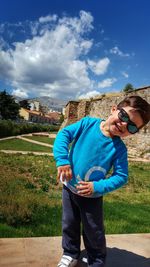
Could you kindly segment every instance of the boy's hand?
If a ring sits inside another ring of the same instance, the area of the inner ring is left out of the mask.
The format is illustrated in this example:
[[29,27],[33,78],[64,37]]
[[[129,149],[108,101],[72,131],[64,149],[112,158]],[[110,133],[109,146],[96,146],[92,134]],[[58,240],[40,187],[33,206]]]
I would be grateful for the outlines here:
[[62,181],[66,181],[64,180],[68,181],[72,179],[72,173],[71,166],[69,165],[62,165],[64,166],[59,166],[57,169],[57,180],[58,184],[60,180],[60,175],[62,175]]
[[78,194],[82,196],[90,196],[94,191],[93,186],[93,182],[90,182],[80,181],[76,187],[78,190]]

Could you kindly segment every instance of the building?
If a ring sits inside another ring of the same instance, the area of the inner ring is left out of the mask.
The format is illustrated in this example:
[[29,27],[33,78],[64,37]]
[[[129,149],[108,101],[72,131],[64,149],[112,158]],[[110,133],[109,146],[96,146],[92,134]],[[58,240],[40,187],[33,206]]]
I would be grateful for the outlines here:
[[32,100],[28,101],[30,105],[30,110],[34,110],[39,111],[40,109],[40,102],[35,100],[31,101]]
[[44,123],[55,124],[59,122],[61,114],[57,112],[53,112],[46,115],[38,111],[34,110],[30,110],[23,108],[21,108],[20,111],[20,116],[24,118],[24,120],[28,121],[29,122],[40,123]]

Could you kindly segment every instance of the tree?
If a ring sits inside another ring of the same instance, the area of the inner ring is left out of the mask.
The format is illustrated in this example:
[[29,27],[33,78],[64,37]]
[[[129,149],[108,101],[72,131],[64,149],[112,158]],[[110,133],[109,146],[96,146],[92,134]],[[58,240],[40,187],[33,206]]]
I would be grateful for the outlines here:
[[59,124],[60,122],[62,124],[64,120],[64,116],[62,112],[59,120]]
[[30,109],[30,103],[29,105],[28,100],[24,99],[26,100],[23,100],[19,101],[20,108],[21,107],[26,109]]
[[134,88],[132,84],[131,83],[127,83],[124,88],[123,91],[126,92],[130,92],[134,91]]
[[9,120],[7,119],[16,120],[18,117],[19,119],[19,111],[20,107],[19,104],[16,103],[13,97],[14,96],[9,95],[5,90],[0,93],[0,116],[2,119]]

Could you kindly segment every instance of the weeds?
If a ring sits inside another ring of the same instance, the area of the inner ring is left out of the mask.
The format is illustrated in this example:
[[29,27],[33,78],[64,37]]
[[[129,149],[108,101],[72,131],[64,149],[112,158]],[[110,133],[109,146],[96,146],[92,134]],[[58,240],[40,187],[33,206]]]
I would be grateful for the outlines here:
[[[47,156],[21,155],[13,155],[0,153],[0,188],[1,192],[0,197],[1,208],[0,213],[1,225],[0,223],[1,237],[53,236],[61,235],[61,214],[62,210],[61,197],[61,186],[56,186],[56,169],[54,159]],[[149,206],[150,202],[149,197],[149,176],[150,164],[144,163],[129,163],[129,182],[124,187],[109,194],[104,197],[104,214],[106,230],[106,233],[124,233],[149,232],[150,230],[149,224],[150,218]]]

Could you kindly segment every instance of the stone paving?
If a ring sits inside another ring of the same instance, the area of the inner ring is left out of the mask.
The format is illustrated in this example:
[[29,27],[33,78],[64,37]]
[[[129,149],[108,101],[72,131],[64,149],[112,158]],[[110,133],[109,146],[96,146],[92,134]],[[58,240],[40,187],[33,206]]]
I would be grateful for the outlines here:
[[[60,259],[62,254],[61,245],[61,237],[42,237],[38,238],[5,238],[0,239],[0,267],[56,267],[58,262]],[[150,234],[124,234],[122,235],[106,235],[107,245],[107,251],[108,255],[107,258],[106,267],[150,267]],[[86,257],[83,243],[82,241],[81,247],[82,249],[81,258],[76,267],[85,267],[88,265],[81,260]]]
[[24,136],[19,136],[15,138],[20,139],[31,143],[36,144],[43,146],[49,147],[53,147],[53,145],[42,142],[37,141],[23,137]]
[[45,155],[52,156],[53,158],[53,153],[43,152],[38,152],[28,151],[24,151],[10,150],[0,150],[0,152],[2,152],[8,154],[25,154],[26,156],[26,154],[41,155]]

